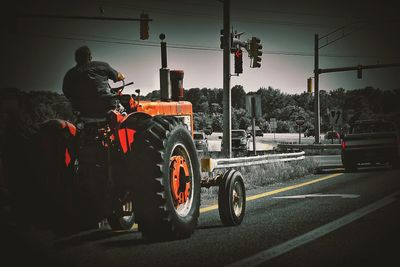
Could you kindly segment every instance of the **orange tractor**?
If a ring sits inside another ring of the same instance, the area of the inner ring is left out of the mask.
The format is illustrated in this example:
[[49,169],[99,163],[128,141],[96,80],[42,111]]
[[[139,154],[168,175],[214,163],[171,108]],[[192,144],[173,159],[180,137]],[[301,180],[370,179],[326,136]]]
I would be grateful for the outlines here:
[[[220,186],[219,205],[220,216],[224,224],[237,225],[241,223],[245,209],[245,193],[243,181],[239,172],[230,170],[213,178],[202,179],[198,159],[192,137],[193,131],[193,115],[191,102],[183,101],[183,71],[169,71],[166,67],[166,54],[163,57],[163,66],[160,70],[161,92],[161,101],[140,101],[140,90],[135,100],[133,95],[122,94],[125,84],[117,89],[118,97],[123,109],[117,110],[110,110],[105,118],[78,118],[75,124],[61,120],[50,120],[42,124],[29,148],[29,174],[21,175],[24,182],[25,193],[20,193],[19,209],[27,209],[26,198],[34,208],[28,210],[30,220],[38,225],[52,229],[61,234],[68,234],[97,227],[98,222],[106,218],[112,229],[130,229],[136,221],[144,236],[151,238],[181,238],[190,236],[196,227],[199,215],[201,186]],[[165,45],[162,54],[166,53]]]

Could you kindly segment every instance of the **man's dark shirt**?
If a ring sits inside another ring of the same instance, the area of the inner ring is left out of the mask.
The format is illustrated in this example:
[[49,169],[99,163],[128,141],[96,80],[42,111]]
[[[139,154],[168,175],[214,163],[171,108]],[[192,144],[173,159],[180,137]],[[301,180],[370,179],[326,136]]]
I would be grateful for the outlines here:
[[108,80],[110,79],[117,83],[118,72],[104,62],[92,61],[82,65],[78,65],[69,70],[64,77],[63,86],[63,93],[71,102],[73,108],[78,110],[84,114],[82,115],[95,116],[102,116],[99,114],[105,112],[110,108],[109,101],[113,95],[110,91]]

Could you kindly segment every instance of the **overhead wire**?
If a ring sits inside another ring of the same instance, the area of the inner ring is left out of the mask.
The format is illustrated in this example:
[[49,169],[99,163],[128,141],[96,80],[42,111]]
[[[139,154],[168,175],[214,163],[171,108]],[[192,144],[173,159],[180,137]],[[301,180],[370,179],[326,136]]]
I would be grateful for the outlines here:
[[[35,33],[34,35],[41,37],[57,39],[74,40],[95,42],[102,43],[109,43],[123,45],[128,45],[148,47],[155,47],[159,48],[160,46],[159,42],[144,41],[134,40],[123,38],[107,37],[95,35],[85,35],[70,33],[50,33]],[[218,52],[222,52],[221,48],[216,47],[195,45],[174,43],[168,43],[168,48],[177,49],[192,50],[205,51]],[[313,57],[315,54],[311,53],[295,51],[284,51],[262,50],[263,54],[270,55],[298,56],[307,57]],[[383,58],[377,56],[355,55],[322,54],[320,54],[321,57],[338,58]],[[65,34],[79,36],[77,37],[65,36]],[[84,36],[90,36],[88,38]]]
[[[283,21],[277,20],[265,19],[265,17],[258,17],[252,16],[248,17],[244,16],[232,16],[235,21],[249,23],[247,22],[273,25],[288,26],[311,27],[316,28],[314,27],[323,28],[333,28],[336,26],[325,24],[311,23],[303,22]],[[119,8],[127,9],[142,10],[150,11],[161,14],[173,15],[177,15],[177,11],[164,8],[147,7],[134,5],[122,4],[116,4],[112,3],[111,6]],[[195,16],[205,18],[222,21],[221,15],[213,15],[202,13],[190,11],[185,11],[183,12],[179,12],[179,16],[187,16],[191,17]]]
[[[75,40],[82,40],[95,42],[110,43],[129,45],[145,46],[150,47],[158,47],[160,43],[148,41],[144,42],[136,40],[125,39],[112,37],[105,39],[111,39],[112,41],[103,40],[105,36],[94,36],[96,35],[88,36],[93,39],[59,36],[52,36],[48,34],[45,37],[43,34],[40,36],[44,37]],[[169,48],[180,49],[198,50],[205,51],[223,51],[216,47],[197,45],[179,44],[169,43]],[[289,51],[265,51],[264,49],[263,54],[277,55],[300,56],[305,56],[309,57],[314,56],[312,53]],[[321,26],[325,27],[326,25],[292,22],[282,21],[272,21],[264,20],[263,23],[283,25],[306,26],[313,26],[317,27]],[[375,56],[353,55],[320,54],[320,56],[325,57],[348,58],[379,58]],[[133,8],[134,6],[126,4],[125,5],[107,1],[101,1],[102,4],[106,3],[116,7]],[[156,10],[160,12],[165,12],[176,15],[176,11],[163,8],[150,8],[150,10]],[[354,31],[344,34],[339,38],[329,42],[321,47],[325,46],[354,32]],[[206,16],[202,13],[191,12],[187,14],[189,16]],[[327,34],[328,35],[345,27],[346,25]],[[314,14],[302,14],[300,15],[310,16]],[[213,16],[206,15],[207,17],[218,18]],[[357,24],[357,22],[353,22],[348,24]],[[280,12],[283,13],[292,13],[290,12]],[[185,14],[179,13],[179,15],[185,15]],[[74,35],[73,33],[68,35]],[[326,37],[326,35],[320,38]],[[103,39],[97,39],[102,37]],[[184,2],[186,4],[190,3]]]

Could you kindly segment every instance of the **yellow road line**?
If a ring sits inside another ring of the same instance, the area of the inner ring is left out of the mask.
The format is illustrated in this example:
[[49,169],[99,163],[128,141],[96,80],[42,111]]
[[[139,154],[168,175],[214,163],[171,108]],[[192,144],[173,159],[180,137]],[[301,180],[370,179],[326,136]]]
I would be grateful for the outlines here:
[[216,204],[202,208],[200,208],[200,213],[204,213],[209,211],[218,209],[218,204]]
[[[255,195],[247,197],[245,201],[250,201],[269,196],[283,192],[306,186],[312,184],[316,183],[336,177],[343,174],[344,173],[336,173],[338,174],[333,174],[313,180],[306,182],[274,190]],[[200,213],[203,213],[218,209],[218,204],[214,204],[203,208],[200,208]],[[134,224],[132,228],[129,230],[138,230],[138,225]],[[113,231],[116,232],[121,232],[130,231],[128,230],[122,230],[118,231]]]
[[[331,179],[338,176],[344,174],[342,173],[336,173],[338,174],[333,174],[313,180],[306,182],[278,189],[270,191],[255,195],[247,197],[246,196],[246,201],[250,201],[269,196],[283,192],[295,189],[326,180]],[[200,213],[204,213],[210,211],[218,209],[218,204],[216,204],[206,207],[200,209]]]

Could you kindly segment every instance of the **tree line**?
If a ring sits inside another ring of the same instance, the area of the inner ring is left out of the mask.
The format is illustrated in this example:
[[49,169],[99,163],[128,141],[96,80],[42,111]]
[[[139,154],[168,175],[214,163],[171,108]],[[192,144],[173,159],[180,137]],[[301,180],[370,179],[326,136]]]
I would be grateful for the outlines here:
[[[314,97],[310,94],[306,92],[298,94],[289,94],[281,92],[281,90],[270,87],[259,89],[255,92],[246,93],[244,87],[240,85],[235,85],[232,89],[231,93],[232,99],[232,127],[235,129],[247,129],[251,124],[251,118],[246,109],[245,99],[247,94],[259,94],[261,98],[262,117],[256,120],[257,125],[265,132],[271,132],[271,127],[269,122],[271,118],[276,118],[277,122],[277,127],[276,132],[280,133],[287,132],[297,132],[297,126],[294,119],[301,114],[306,120],[303,130],[313,128],[314,118]],[[334,108],[343,110],[343,125],[350,124],[355,120],[364,119],[382,118],[392,120],[398,123],[400,115],[400,88],[395,90],[382,90],[370,87],[353,90],[347,90],[340,88],[329,91],[320,90],[321,131],[327,131],[331,129],[327,110]],[[201,130],[207,127],[212,127],[214,131],[222,131],[222,123],[223,93],[222,89],[198,88],[192,88],[185,91],[184,99],[192,103],[195,116],[195,129]],[[146,99],[159,99],[159,90],[146,94]]]
[[[292,94],[283,93],[281,90],[270,87],[259,89],[255,92],[247,93],[242,85],[235,85],[232,89],[232,128],[237,129],[247,129],[251,124],[251,119],[246,110],[245,99],[247,94],[259,94],[261,98],[262,117],[256,119],[256,123],[265,132],[271,132],[270,119],[275,117],[277,121],[277,132],[297,132],[295,118],[300,115],[307,119],[303,129],[313,128],[314,116],[314,97],[308,93]],[[393,120],[400,125],[400,89],[394,90],[382,90],[370,87],[354,90],[347,90],[340,88],[328,92],[320,90],[321,124],[321,131],[330,130],[329,120],[327,112],[327,108],[342,108],[344,123],[350,123],[355,120],[361,119],[382,118]],[[27,131],[33,129],[40,123],[48,119],[59,118],[74,121],[74,116],[68,100],[61,94],[45,91],[26,92],[10,88],[12,89],[0,89],[0,95],[1,99],[0,104],[1,113],[0,122],[0,133],[5,130],[7,117],[11,114],[13,122],[19,121]],[[185,91],[184,100],[191,102],[193,106],[195,130],[201,130],[209,126],[215,131],[222,131],[223,123],[223,90],[218,88],[192,88]],[[159,90],[155,90],[142,98],[149,100],[158,100],[160,96]],[[18,101],[17,105],[6,101],[12,94]]]

